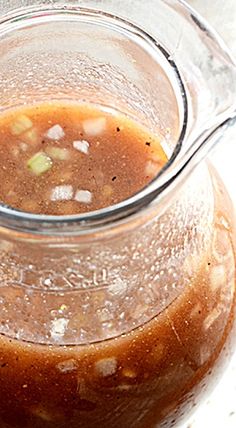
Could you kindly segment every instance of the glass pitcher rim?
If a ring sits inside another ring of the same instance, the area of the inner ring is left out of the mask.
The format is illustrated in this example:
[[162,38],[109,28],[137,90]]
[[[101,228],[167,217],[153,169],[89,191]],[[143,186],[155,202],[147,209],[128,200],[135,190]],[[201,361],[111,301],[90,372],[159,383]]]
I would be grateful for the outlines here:
[[[77,235],[93,232],[103,226],[110,226],[116,224],[121,220],[132,218],[134,214],[142,212],[153,202],[158,203],[160,198],[181,173],[183,166],[180,165],[175,168],[169,168],[175,166],[175,161],[181,150],[187,129],[188,117],[188,101],[185,86],[178,67],[168,51],[152,36],[139,26],[126,19],[111,14],[98,9],[92,9],[75,5],[67,5],[58,4],[56,5],[46,5],[16,9],[9,14],[7,14],[0,19],[0,29],[2,24],[19,18],[19,13],[24,13],[24,19],[27,19],[27,12],[32,14],[34,12],[47,11],[54,13],[58,11],[64,13],[80,11],[96,14],[98,17],[105,16],[116,20],[119,24],[123,24],[136,31],[157,49],[162,55],[167,62],[175,77],[175,82],[178,86],[179,91],[181,95],[182,115],[178,140],[170,157],[164,166],[155,178],[147,185],[133,196],[121,202],[99,210],[81,214],[62,216],[33,214],[15,210],[3,204],[0,207],[0,227],[43,235],[55,234],[63,236],[66,230],[60,226],[75,226]],[[197,25],[201,30],[206,29],[217,43],[222,51],[228,54],[229,60],[233,61],[227,48],[214,30],[205,21],[199,14],[182,0],[177,0],[195,19],[192,25]],[[169,5],[169,0],[160,0]],[[225,119],[220,125],[224,126],[226,121]],[[69,233],[73,234],[73,229],[69,229]]]

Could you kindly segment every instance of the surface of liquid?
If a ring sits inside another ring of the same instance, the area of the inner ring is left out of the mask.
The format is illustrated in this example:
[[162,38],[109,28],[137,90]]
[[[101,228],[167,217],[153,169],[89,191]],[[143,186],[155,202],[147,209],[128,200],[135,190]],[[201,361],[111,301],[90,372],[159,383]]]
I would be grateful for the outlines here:
[[157,139],[136,123],[121,115],[112,114],[88,105],[74,105],[53,104],[32,107],[6,114],[0,118],[0,159],[1,163],[0,174],[0,180],[5,183],[0,189],[0,199],[3,203],[19,210],[38,214],[59,215],[78,214],[84,212],[96,210],[121,202],[139,191],[154,178],[166,161],[166,156]]

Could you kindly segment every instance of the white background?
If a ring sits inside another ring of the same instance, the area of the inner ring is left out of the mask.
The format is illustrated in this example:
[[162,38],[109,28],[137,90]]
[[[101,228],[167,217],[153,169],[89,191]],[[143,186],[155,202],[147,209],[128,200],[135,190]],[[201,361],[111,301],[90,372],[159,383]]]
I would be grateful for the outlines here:
[[[219,385],[213,393],[195,414],[191,420],[183,428],[236,428],[236,354]],[[196,9],[210,22],[225,41],[230,48],[236,59],[236,0],[188,0],[188,3]],[[215,158],[220,172],[223,177],[230,192],[236,207],[236,129],[232,134],[230,141],[218,148],[215,154]]]

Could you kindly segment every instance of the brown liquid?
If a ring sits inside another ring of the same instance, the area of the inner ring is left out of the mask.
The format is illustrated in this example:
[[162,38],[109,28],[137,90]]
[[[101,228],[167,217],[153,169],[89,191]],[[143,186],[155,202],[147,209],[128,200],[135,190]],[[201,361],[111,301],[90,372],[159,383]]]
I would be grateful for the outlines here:
[[[54,104],[29,108],[6,115],[0,119],[0,134],[1,138],[0,153],[1,166],[0,173],[0,181],[6,183],[0,189],[0,200],[6,204],[23,211],[35,213],[52,215],[75,214],[83,212],[97,210],[122,201],[135,194],[154,178],[166,161],[166,156],[158,141],[140,126],[122,116],[113,115],[86,105],[75,106],[71,105],[55,105]],[[36,167],[41,158],[46,166],[45,170],[37,171]],[[38,156],[35,168],[34,155]]]
[[[204,383],[210,384],[214,376],[207,377],[214,367],[221,366],[226,353],[230,353],[230,335],[233,326],[235,307],[235,270],[234,249],[235,235],[231,205],[223,187],[213,171],[212,180],[214,189],[215,207],[212,241],[209,245],[209,250],[197,263],[191,255],[183,262],[183,274],[192,278],[190,286],[184,289],[181,295],[156,317],[144,325],[122,336],[99,343],[80,346],[55,346],[30,344],[0,336],[0,428],[65,428],[94,428],[99,425],[103,428],[149,428],[174,426],[186,410],[194,406],[199,393],[205,389]],[[113,194],[108,197],[109,204],[135,192],[152,178],[143,172],[150,159],[150,146],[145,144],[147,136],[142,130],[138,154],[141,158],[133,158],[135,149],[132,143],[141,131],[132,123],[119,117],[119,125],[129,133],[122,140],[130,154],[129,158],[137,167],[131,181],[135,186],[126,191],[124,186],[118,195],[119,186],[113,189]],[[30,210],[57,214],[79,212],[104,206],[104,200],[99,204],[85,206],[74,201],[67,211],[67,202],[46,205],[45,194],[51,191],[52,183],[58,185],[58,178],[53,182],[60,170],[56,162],[55,169],[36,177],[24,167],[28,156],[17,154],[15,164],[20,158],[21,172],[31,184],[32,190],[38,181],[44,180],[44,192],[33,192],[41,201]],[[114,130],[111,139],[107,133],[103,149],[109,154],[109,143],[117,144],[117,119],[106,115],[109,131]],[[36,121],[36,110],[27,110],[27,115],[31,117],[41,133],[45,133],[46,117],[51,107],[45,107],[38,113],[42,120]],[[119,177],[116,167],[116,153],[115,151],[113,171],[109,170],[109,162],[102,171],[104,180],[101,186],[112,185],[111,177],[115,174]],[[25,188],[19,183],[20,196],[15,203],[16,208],[24,209]],[[82,117],[82,112],[88,119],[87,108],[81,111],[73,110],[73,117]],[[4,118],[4,136],[14,116]],[[118,169],[124,183],[130,169]],[[160,162],[165,162],[156,140],[148,138],[157,146],[154,153],[161,153]],[[59,109],[65,130],[66,110]],[[65,143],[67,147],[76,136],[68,131],[70,137]],[[62,172],[70,174],[70,166],[65,163]],[[70,182],[73,188],[79,186],[73,175]],[[9,205],[10,201],[2,193],[1,199]],[[100,160],[93,169],[93,175],[101,164]],[[74,161],[77,168],[81,153]],[[8,181],[14,182],[14,177],[9,175]],[[0,159],[6,147],[3,143]],[[92,146],[97,138],[88,141]],[[40,140],[37,150],[44,144]],[[155,158],[156,169],[159,163]],[[89,186],[90,179],[84,183]]]

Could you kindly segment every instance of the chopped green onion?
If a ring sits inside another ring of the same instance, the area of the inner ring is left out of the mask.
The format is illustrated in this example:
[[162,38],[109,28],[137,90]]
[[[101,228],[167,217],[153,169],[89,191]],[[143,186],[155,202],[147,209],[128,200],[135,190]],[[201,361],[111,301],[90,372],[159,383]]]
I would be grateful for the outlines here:
[[17,136],[25,132],[33,127],[33,123],[32,122],[26,115],[19,115],[11,125],[11,131],[12,135]]
[[46,150],[47,154],[52,158],[56,160],[62,160],[60,161],[67,160],[70,158],[70,154],[68,150],[64,148],[54,147],[47,147]]
[[52,166],[53,163],[51,159],[46,153],[42,152],[39,152],[33,156],[27,163],[28,168],[36,175],[39,176],[44,173],[48,171]]

